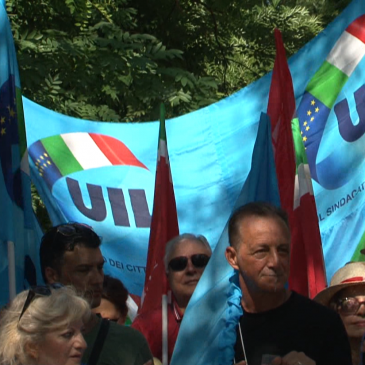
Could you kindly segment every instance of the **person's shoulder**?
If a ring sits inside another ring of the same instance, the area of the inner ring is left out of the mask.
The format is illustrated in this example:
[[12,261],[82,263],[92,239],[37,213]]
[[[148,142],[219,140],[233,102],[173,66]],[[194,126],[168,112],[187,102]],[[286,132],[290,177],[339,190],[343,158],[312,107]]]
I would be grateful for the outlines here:
[[143,336],[141,332],[129,326],[121,325],[114,322],[110,322],[110,327],[109,331],[110,335],[119,337],[122,336],[131,340],[132,342],[132,340],[139,341],[137,340],[145,341],[145,337]]
[[113,355],[113,364],[127,363],[130,364],[143,364],[152,358],[147,341],[143,334],[139,332],[139,331],[128,326],[121,325],[114,322],[108,322],[110,323],[107,336],[105,340],[103,352],[108,356]]
[[330,309],[318,303],[313,300],[298,293],[294,291],[292,291],[292,293],[291,298],[294,304],[309,308],[311,310],[328,312],[326,311],[333,312]]
[[140,323],[154,323],[156,320],[158,324],[159,323],[160,323],[162,319],[162,309],[160,308],[156,308],[149,311],[145,312],[141,314],[138,314],[132,324],[132,328],[135,324]]
[[317,320],[326,321],[341,321],[339,315],[334,311],[329,308],[322,305],[307,297],[301,295],[293,291],[292,294],[292,303],[297,307],[300,312],[307,317],[313,317]]

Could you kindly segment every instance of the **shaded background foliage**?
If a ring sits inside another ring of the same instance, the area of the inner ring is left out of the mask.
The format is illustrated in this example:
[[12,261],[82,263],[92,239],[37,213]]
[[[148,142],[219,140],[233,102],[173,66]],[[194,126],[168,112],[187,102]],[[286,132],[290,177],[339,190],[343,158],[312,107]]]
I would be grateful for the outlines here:
[[[276,26],[281,30],[288,55],[294,54],[339,14],[350,1],[344,0],[209,0],[7,0],[6,4],[13,31],[17,52],[23,95],[48,108],[74,117],[92,120],[120,122],[157,120],[160,101],[165,102],[167,118],[178,116],[206,106],[242,88],[261,77],[272,69],[275,53],[273,31]],[[42,223],[48,224],[45,209],[34,188],[33,205]]]
[[272,69],[275,51],[272,31],[276,27],[281,29],[289,57],[317,34],[348,4],[349,0],[275,0],[271,1],[247,0],[87,0],[7,0],[7,8],[12,25],[16,45],[24,95],[44,106],[68,115],[94,120],[111,121],[139,121],[154,120],[158,118],[158,106],[161,100],[166,103],[168,117],[177,116],[198,109],[222,98],[247,85]]

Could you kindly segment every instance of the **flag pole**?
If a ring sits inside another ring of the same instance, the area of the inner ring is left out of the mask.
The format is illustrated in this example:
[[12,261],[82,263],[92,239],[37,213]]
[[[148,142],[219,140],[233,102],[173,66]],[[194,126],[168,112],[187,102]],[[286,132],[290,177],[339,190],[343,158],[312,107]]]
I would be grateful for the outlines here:
[[9,299],[10,301],[14,299],[16,295],[16,283],[15,262],[15,246],[13,241],[7,241],[8,262],[8,266],[9,286]]
[[168,299],[166,294],[163,294],[162,297],[162,364],[164,365],[168,365],[168,318],[167,311]]

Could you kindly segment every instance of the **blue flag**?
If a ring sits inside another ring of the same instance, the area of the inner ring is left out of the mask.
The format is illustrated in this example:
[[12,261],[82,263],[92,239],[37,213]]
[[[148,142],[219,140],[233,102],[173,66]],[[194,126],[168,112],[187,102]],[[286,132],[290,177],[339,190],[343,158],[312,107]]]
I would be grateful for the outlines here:
[[[156,158],[155,148],[158,137],[159,122],[141,123],[100,123],[73,118],[51,111],[23,98],[26,122],[32,180],[40,193],[54,224],[70,221],[80,221],[92,226],[103,238],[102,250],[106,272],[121,279],[133,294],[141,295],[144,282],[150,220],[152,212]],[[303,141],[307,148],[308,160],[312,174],[327,275],[330,280],[335,271],[352,259],[363,259],[359,251],[365,244],[365,102],[365,65],[363,36],[365,5],[364,0],[354,0],[334,22],[289,60]],[[165,121],[180,231],[204,234],[214,248],[231,213],[249,170],[261,112],[266,111],[271,79],[269,74],[233,95],[210,106],[186,115]]]
[[[242,311],[240,302],[241,298],[241,291],[238,285],[238,275],[228,263],[225,257],[225,249],[229,245],[228,236],[228,222],[207,266],[195,290],[184,315],[172,358],[171,365],[183,365],[187,364],[202,365],[210,364],[225,365],[233,363],[234,355],[234,345],[236,341],[236,330]],[[258,132],[254,148],[250,172],[235,205],[235,210],[244,204],[255,201],[266,201],[278,206],[280,205],[280,200],[271,140],[270,118],[262,112],[260,120]]]
[[0,306],[9,301],[9,294],[14,295],[14,292],[19,292],[29,285],[35,285],[37,281],[37,266],[38,254],[36,246],[37,240],[37,233],[33,228],[37,229],[37,224],[31,207],[31,193],[24,120],[17,61],[10,25],[5,8],[5,3],[3,0],[0,4],[0,162],[1,166],[0,175],[0,259]]

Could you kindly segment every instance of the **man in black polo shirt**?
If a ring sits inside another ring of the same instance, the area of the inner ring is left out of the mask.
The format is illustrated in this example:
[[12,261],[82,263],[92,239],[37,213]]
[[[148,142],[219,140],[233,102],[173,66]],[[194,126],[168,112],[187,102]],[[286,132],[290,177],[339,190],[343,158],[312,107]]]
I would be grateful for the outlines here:
[[242,297],[241,303],[244,313],[240,320],[235,351],[235,363],[253,365],[269,364],[282,365],[351,365],[351,352],[346,332],[339,316],[332,311],[294,292],[287,289],[290,258],[290,232],[286,212],[267,203],[250,203],[236,210],[229,221],[229,235],[230,245],[226,250],[226,257],[231,266],[238,271]]

